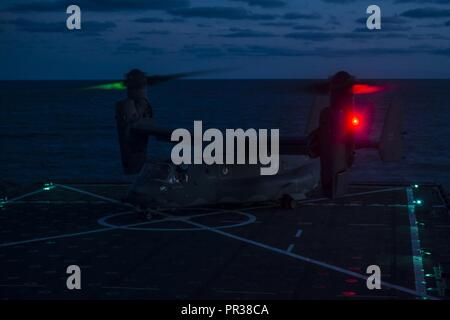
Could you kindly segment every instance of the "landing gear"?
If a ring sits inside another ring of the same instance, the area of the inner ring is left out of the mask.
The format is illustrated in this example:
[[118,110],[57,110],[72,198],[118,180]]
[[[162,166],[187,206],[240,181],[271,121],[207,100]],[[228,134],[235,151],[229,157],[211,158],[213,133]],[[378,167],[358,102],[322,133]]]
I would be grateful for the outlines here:
[[137,206],[135,210],[138,215],[138,216],[141,220],[148,221],[152,220],[153,216],[151,210],[147,208],[144,208],[140,206]]
[[280,204],[283,209],[294,209],[297,207],[297,203],[295,199],[294,199],[289,195],[286,194],[285,196],[284,194],[280,200]]

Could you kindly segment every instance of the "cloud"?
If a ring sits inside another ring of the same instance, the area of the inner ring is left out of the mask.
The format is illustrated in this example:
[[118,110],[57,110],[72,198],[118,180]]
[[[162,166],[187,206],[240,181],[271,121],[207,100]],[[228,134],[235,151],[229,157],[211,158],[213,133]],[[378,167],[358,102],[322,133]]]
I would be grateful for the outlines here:
[[183,22],[186,20],[179,18],[165,19],[153,17],[140,17],[142,18],[137,18],[133,20],[133,22],[142,23],[152,24],[153,23],[176,23]]
[[[382,17],[381,24],[381,30],[386,31],[410,31],[412,28],[406,24],[410,23],[407,19],[396,15],[397,16],[390,16]],[[372,31],[367,29],[366,25],[367,17],[363,17],[356,20],[355,21],[362,26],[359,28],[355,29],[355,31]],[[366,30],[361,30],[364,29]]]
[[391,55],[405,56],[419,54],[432,54],[450,56],[450,48],[443,48],[437,49],[431,46],[415,46],[402,48],[394,47],[381,47],[353,49],[339,49],[326,47],[307,49],[297,49],[289,47],[266,46],[254,45],[239,46],[233,45],[225,45],[221,47],[213,46],[202,46],[193,45],[183,47],[182,53],[194,54],[199,57],[208,58],[221,58],[225,56],[231,56],[270,57],[305,57],[309,56],[314,57],[334,58],[347,57],[362,57],[385,56],[393,56]]
[[408,26],[396,25],[392,25],[386,24],[385,26],[382,22],[381,26],[381,30],[370,30],[366,27],[355,28],[354,31],[357,32],[377,33],[396,32],[404,32],[411,31],[413,27]]
[[131,42],[132,41],[141,41],[145,40],[141,37],[130,37],[126,38],[126,40]]
[[332,40],[336,38],[336,35],[331,33],[317,32],[293,32],[285,35],[286,38],[299,39],[299,40],[320,41],[325,41]]
[[[381,22],[381,30],[386,31],[392,31],[396,32],[403,31],[409,31],[413,28],[407,25],[410,21],[408,19],[400,17],[401,16],[389,16],[387,17],[382,17]],[[368,29],[367,30],[366,24],[367,18],[360,18],[356,20],[356,23],[360,24],[361,26],[360,28],[356,28],[354,31],[358,32],[369,31],[373,31]]]
[[159,55],[166,53],[163,49],[159,48],[148,47],[140,44],[138,43],[127,41],[128,42],[121,43],[116,49],[116,54],[120,54],[141,53],[144,52],[148,54]]
[[248,4],[250,6],[258,6],[264,8],[277,8],[286,6],[286,2],[282,0],[229,0],[231,1],[240,2],[244,2]]
[[339,33],[329,32],[293,32],[285,34],[285,37],[298,40],[311,41],[319,42],[324,41],[328,41],[336,39],[365,40],[370,40],[375,38],[379,39],[398,38],[408,38],[408,35],[403,33],[393,32],[374,31],[363,28],[357,28],[352,32]]
[[30,20],[22,18],[18,18],[18,19],[7,21],[10,24],[16,27],[16,29],[21,31],[33,33],[75,33],[80,35],[95,36],[99,35],[105,31],[109,31],[115,28],[116,24],[112,22],[85,21],[81,23],[82,29],[80,30],[71,31],[67,29],[65,21],[57,22],[43,22]]
[[171,32],[167,30],[143,30],[145,31],[140,31],[139,34],[150,35],[169,35]]
[[[382,17],[382,24],[393,24],[391,25],[398,24],[407,24],[408,22],[408,20],[397,15],[393,16],[390,16]],[[366,25],[367,17],[364,17],[357,19],[356,22],[362,24]]]
[[236,46],[232,46],[227,48],[228,55],[229,54],[241,56],[299,56],[303,55],[301,50],[294,49],[290,48],[276,47],[262,46],[251,45],[247,46],[241,46],[243,47]]
[[450,48],[447,48],[443,49],[437,49],[433,51],[434,54],[441,55],[449,56],[450,58]]
[[[250,45],[246,46],[234,46],[227,48],[227,53],[240,56],[274,56],[297,57],[307,56],[332,58],[341,57],[350,57],[355,56],[359,57],[364,56],[396,55],[400,55],[402,56],[421,53],[436,53],[429,49],[425,48],[391,48],[387,47],[383,48],[344,49],[323,48],[305,49],[296,49],[283,47],[261,46]],[[440,50],[440,54],[449,54],[450,49]]]
[[198,25],[197,23],[197,27],[200,28],[210,28],[213,26],[210,24],[199,23]]
[[450,37],[447,37],[440,34],[434,33],[430,33],[426,34],[411,34],[408,38],[411,40],[431,40],[429,39],[438,40],[450,40]]
[[230,33],[220,35],[220,36],[230,38],[256,38],[267,37],[271,37],[276,36],[272,33],[247,29],[232,28],[230,29]]
[[198,57],[205,58],[210,58],[221,57],[225,55],[225,51],[220,48],[212,46],[198,45],[185,45],[180,52],[188,54],[192,54]]
[[[376,38],[380,39],[397,38],[409,38],[409,34],[407,33],[395,32],[385,32],[388,31],[395,31],[393,30],[384,30],[386,29],[378,30],[370,30],[366,28],[354,28],[353,33],[347,34],[348,35],[344,38],[352,38],[352,34],[354,36],[353,39],[365,39]],[[411,29],[412,28],[408,28],[405,30],[399,28],[399,30],[394,30],[397,31],[407,31]]]
[[396,0],[395,3],[427,3],[444,4],[448,4],[449,2],[449,0]]
[[138,18],[132,21],[142,23],[161,23],[165,22],[165,20],[160,18],[150,17],[144,17],[142,18]]
[[295,30],[311,30],[318,31],[323,30],[323,28],[319,26],[311,25],[297,25],[292,28]]
[[239,20],[272,20],[276,18],[276,16],[272,14],[256,14],[246,10],[242,8],[230,7],[193,7],[191,8],[185,8],[170,10],[169,13],[175,16],[186,18],[196,17],[197,18],[214,18],[218,19]]
[[307,20],[320,19],[321,17],[322,16],[316,13],[312,14],[307,14],[291,12],[292,13],[287,13],[283,15],[283,18],[289,20],[296,20],[303,19]]
[[425,18],[441,18],[450,17],[450,9],[440,9],[428,7],[426,8],[422,8],[412,9],[404,12],[400,15],[402,16],[410,18],[416,18],[420,19]]
[[346,4],[358,1],[356,0],[321,0],[324,2],[336,4]]
[[282,21],[278,22],[264,22],[259,24],[262,26],[279,27],[290,27],[295,25],[295,23],[293,22],[289,22]]
[[[126,11],[149,10],[168,10],[177,8],[188,7],[190,4],[189,0],[115,0],[111,1],[101,0],[78,0],[74,3],[79,6],[82,10],[93,11]],[[19,4],[14,5],[8,8],[7,11],[21,12],[52,12],[56,11],[60,12],[64,12],[69,5],[74,4],[73,0],[59,0],[61,1],[43,2],[35,2]]]

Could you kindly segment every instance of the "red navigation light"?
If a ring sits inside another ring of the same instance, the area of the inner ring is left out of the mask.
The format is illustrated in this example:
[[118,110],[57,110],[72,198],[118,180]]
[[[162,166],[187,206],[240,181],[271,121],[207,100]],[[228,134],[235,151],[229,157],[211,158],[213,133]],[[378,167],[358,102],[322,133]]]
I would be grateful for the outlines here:
[[356,84],[352,86],[352,93],[356,95],[361,94],[370,94],[379,92],[383,90],[383,87],[379,86],[373,86],[365,84]]
[[359,116],[357,115],[352,115],[350,119],[351,119],[351,125],[354,129],[355,128],[359,126],[361,121],[360,120]]
[[359,113],[353,111],[348,114],[346,120],[346,129],[353,133],[362,132],[364,129],[364,119],[363,114]]

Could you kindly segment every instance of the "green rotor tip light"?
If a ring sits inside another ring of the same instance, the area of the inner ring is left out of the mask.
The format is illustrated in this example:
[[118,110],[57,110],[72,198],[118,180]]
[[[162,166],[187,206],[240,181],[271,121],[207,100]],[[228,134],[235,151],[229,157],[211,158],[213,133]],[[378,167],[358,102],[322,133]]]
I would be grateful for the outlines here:
[[122,81],[118,82],[116,82],[98,85],[87,88],[87,89],[92,90],[125,90],[126,88],[125,83]]

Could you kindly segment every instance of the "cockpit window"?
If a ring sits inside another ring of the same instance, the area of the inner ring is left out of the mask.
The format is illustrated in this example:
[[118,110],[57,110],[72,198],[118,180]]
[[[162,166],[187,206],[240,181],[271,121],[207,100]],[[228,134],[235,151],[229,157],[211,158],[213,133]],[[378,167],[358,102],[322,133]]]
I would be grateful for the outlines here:
[[171,167],[169,164],[161,163],[147,163],[144,169],[144,174],[145,178],[150,179],[167,180],[172,172]]

